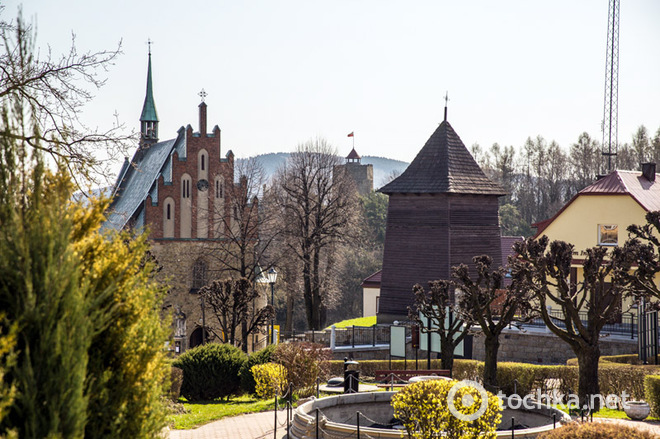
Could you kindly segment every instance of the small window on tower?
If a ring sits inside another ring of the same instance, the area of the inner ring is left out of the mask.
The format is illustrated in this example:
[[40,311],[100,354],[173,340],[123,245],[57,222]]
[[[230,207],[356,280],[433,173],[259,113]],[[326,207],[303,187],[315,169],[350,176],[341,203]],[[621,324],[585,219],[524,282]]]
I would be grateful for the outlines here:
[[204,171],[205,169],[205,155],[202,155],[201,158],[201,170]]
[[169,204],[167,204],[167,213],[166,217],[168,221],[169,220],[171,219],[171,205]]

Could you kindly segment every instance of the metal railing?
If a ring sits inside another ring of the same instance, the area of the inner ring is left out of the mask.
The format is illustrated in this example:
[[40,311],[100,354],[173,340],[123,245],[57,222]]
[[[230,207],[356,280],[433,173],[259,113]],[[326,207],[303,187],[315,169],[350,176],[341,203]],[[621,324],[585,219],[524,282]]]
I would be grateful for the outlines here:
[[[335,342],[335,346],[369,346],[367,345],[375,346],[381,344],[389,344],[390,340],[389,325],[375,325],[371,326],[353,326],[343,329],[337,329],[337,337]],[[345,333],[340,335],[338,331],[346,331]]]
[[[637,315],[632,312],[627,312],[619,315],[614,322],[606,323],[602,329],[601,334],[607,333],[628,336],[634,340],[637,336],[638,328]],[[565,329],[564,315],[562,311],[558,310],[554,310],[550,312],[550,316],[555,324],[559,327]],[[522,326],[542,327],[546,326],[542,318],[539,317],[525,324]],[[580,319],[586,326],[587,318],[587,312],[579,312]]]

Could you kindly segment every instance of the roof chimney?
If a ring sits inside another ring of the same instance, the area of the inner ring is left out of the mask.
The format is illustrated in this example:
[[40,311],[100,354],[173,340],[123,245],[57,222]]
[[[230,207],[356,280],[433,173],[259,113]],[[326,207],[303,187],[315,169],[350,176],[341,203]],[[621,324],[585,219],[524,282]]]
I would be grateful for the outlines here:
[[206,136],[207,120],[207,106],[204,101],[199,104],[199,130],[201,138]]
[[648,163],[642,163],[642,174],[647,180],[652,182],[655,181],[656,169],[656,163],[650,162]]

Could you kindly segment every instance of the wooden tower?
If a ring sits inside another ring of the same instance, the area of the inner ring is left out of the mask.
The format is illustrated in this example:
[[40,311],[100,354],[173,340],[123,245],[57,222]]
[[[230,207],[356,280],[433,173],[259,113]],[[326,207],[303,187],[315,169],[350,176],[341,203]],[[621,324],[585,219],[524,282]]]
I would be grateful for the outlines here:
[[503,188],[488,179],[446,119],[446,112],[445,119],[431,136],[404,173],[379,190],[389,196],[389,200],[378,316],[378,323],[388,323],[406,318],[408,306],[413,304],[412,286],[417,283],[427,286],[428,281],[450,278],[452,266],[462,263],[471,264],[473,256],[487,254],[492,257],[496,267],[502,264],[499,221],[498,216],[498,198],[506,194]]

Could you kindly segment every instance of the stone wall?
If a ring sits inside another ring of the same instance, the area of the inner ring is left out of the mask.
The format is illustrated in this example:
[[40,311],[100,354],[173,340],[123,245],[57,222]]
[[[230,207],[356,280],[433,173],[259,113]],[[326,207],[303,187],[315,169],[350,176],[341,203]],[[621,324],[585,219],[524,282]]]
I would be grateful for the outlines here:
[[[222,267],[218,261],[209,255],[208,248],[204,242],[193,240],[153,240],[152,245],[152,252],[162,269],[158,274],[158,278],[167,289],[168,293],[164,302],[164,314],[172,314],[179,308],[186,316],[186,336],[182,351],[184,351],[190,347],[191,336],[194,331],[202,326],[202,312],[200,296],[197,291],[193,289],[193,266],[197,260],[202,259],[207,265],[206,281],[208,282],[220,276]],[[205,306],[205,323],[210,333],[219,331],[217,320],[209,306]],[[253,350],[253,341],[255,350],[265,347],[266,335],[261,334],[249,338],[249,351]],[[256,306],[261,307],[266,305],[266,290],[259,299]],[[212,334],[209,338],[213,339]]]
[[[541,364],[565,364],[567,360],[576,356],[569,345],[548,331],[531,329],[523,333],[515,328],[504,332],[500,337],[500,346],[498,354],[498,361],[523,362]],[[609,355],[632,354],[637,353],[637,340],[623,337],[602,337],[601,342],[601,355]],[[483,361],[485,356],[483,338],[482,334],[474,337],[473,350],[473,359]]]

